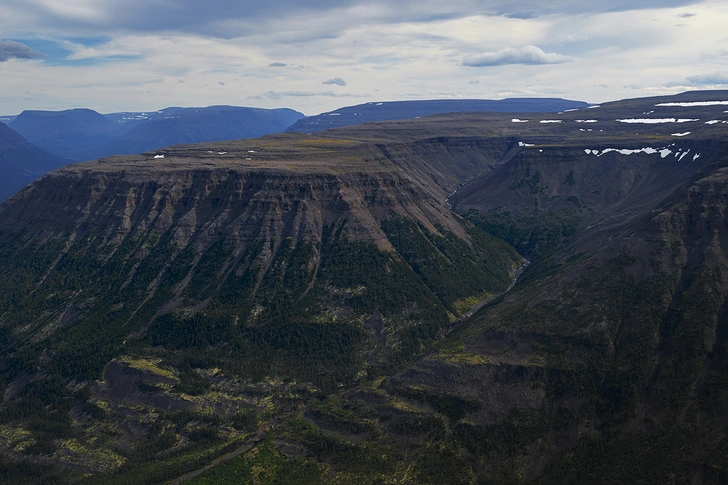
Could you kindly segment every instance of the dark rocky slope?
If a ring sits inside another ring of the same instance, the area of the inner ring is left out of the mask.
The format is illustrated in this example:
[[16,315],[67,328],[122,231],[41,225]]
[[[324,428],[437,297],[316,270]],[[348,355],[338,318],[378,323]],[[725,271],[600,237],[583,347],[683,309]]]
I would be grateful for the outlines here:
[[[156,474],[193,466],[201,449],[231,445],[252,431],[243,425],[211,431],[209,420],[233,419],[237,409],[250,411],[251,420],[278,416],[315,396],[346,388],[409,360],[446,333],[477,301],[506,288],[523,261],[512,248],[449,211],[443,202],[445,191],[425,175],[409,176],[385,157],[379,145],[353,140],[288,136],[210,145],[191,145],[130,157],[114,157],[62,168],[29,185],[0,207],[3,289],[3,380],[9,389],[0,420],[20,438],[1,442],[5,456],[66,465],[77,471],[98,473],[117,469],[122,462],[127,472],[141,466],[145,440],[172,446],[168,419],[187,412],[174,445],[183,456],[177,465],[153,463]],[[165,413],[157,429],[148,425],[149,413]],[[113,434],[99,433],[100,423]]]

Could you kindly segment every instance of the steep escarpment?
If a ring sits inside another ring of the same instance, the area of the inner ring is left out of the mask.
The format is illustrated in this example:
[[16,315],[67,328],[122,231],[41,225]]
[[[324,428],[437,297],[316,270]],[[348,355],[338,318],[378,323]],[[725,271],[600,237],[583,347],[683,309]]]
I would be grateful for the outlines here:
[[[551,139],[547,143],[530,132],[520,153],[465,185],[449,200],[475,221],[497,230],[535,258],[513,289],[478,312],[427,357],[380,382],[332,397],[280,431],[281,450],[302,449],[343,476],[354,468],[358,480],[406,476],[425,483],[725,483],[728,464],[725,459],[728,430],[725,377],[728,222],[726,211],[728,182],[723,137],[698,125],[696,138],[651,133],[652,140],[635,137],[601,139],[599,135],[585,143]],[[343,465],[354,455],[355,466]],[[715,112],[702,120],[714,121]]]
[[[174,474],[195,464],[201,450],[211,446],[219,452],[254,432],[260,422],[281,416],[318,395],[348,387],[408,361],[441,338],[479,301],[506,288],[523,261],[512,248],[447,210],[440,186],[417,173],[412,177],[382,154],[382,147],[357,142],[296,137],[180,147],[133,157],[116,157],[62,168],[29,185],[0,208],[2,275],[3,380],[8,388],[0,420],[11,438],[0,443],[6,456],[66,466],[85,473],[137,470],[152,447],[154,472]],[[237,418],[240,424],[213,430],[214,423]],[[161,452],[172,446],[182,458],[170,458]],[[150,413],[161,416],[150,426]]]

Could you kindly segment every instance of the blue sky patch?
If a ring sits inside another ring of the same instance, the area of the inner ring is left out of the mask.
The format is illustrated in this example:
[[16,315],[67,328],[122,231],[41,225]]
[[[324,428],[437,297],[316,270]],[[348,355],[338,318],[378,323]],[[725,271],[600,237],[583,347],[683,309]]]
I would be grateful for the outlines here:
[[116,55],[79,59],[68,59],[74,52],[68,48],[68,43],[79,45],[86,47],[98,47],[112,40],[108,37],[97,36],[99,37],[69,37],[58,40],[40,39],[26,39],[20,38],[11,40],[21,43],[36,51],[40,52],[48,57],[42,61],[46,64],[53,66],[75,66],[84,67],[116,62],[126,62],[141,59],[143,55]]

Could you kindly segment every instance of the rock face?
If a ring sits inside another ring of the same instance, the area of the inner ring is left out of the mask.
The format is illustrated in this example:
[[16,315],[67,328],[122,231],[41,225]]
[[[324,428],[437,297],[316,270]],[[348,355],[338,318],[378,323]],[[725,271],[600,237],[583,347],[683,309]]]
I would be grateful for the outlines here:
[[409,483],[626,483],[643,476],[646,483],[723,483],[728,472],[727,354],[728,249],[727,92],[715,91],[610,103],[600,107],[545,115],[460,113],[344,128],[316,135],[282,134],[253,140],[187,145],[73,165],[50,172],[0,205],[0,383],[5,391],[0,416],[3,479],[23,477],[22,458],[34,463],[38,483],[61,479],[53,466],[105,480],[159,484],[199,468],[242,441],[254,447],[209,472],[252,482],[262,476],[285,483],[305,477],[310,483],[403,481]]

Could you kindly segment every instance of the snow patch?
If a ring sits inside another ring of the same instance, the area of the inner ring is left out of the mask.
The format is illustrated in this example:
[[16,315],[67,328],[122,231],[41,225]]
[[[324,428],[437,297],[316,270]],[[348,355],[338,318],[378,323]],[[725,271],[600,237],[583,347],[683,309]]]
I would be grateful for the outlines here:
[[540,123],[562,123],[563,120],[541,120]]
[[154,159],[164,159],[165,157],[165,155],[161,154],[160,155],[156,155],[155,154]]
[[617,119],[616,122],[627,123],[654,124],[665,123],[679,123],[699,121],[699,119],[686,119],[664,118],[631,118],[629,119]]
[[531,147],[535,146],[534,144],[530,144],[519,141],[519,146],[522,147]]
[[[691,151],[689,149],[683,152],[680,148],[673,149],[669,148],[676,145],[673,143],[669,147],[659,148],[647,147],[636,149],[627,149],[607,148],[600,151],[596,149],[584,149],[585,153],[589,155],[601,156],[608,153],[613,152],[623,155],[629,155],[642,153],[650,155],[655,154],[659,154],[663,159],[673,154],[681,161]],[[693,157],[695,161],[700,155],[698,154]]]
[[595,119],[593,119],[583,120],[579,119],[578,120],[574,120],[578,123],[595,123],[599,121]]
[[661,103],[654,105],[660,107],[702,107],[707,106],[728,105],[728,101],[700,101],[698,102],[673,102]]
[[524,120],[516,118],[515,118],[511,120],[511,122],[516,123],[524,123],[530,121],[528,120]]
[[680,137],[686,136],[692,133],[690,132],[686,132],[682,133],[675,133],[671,134],[671,136],[675,136]]

